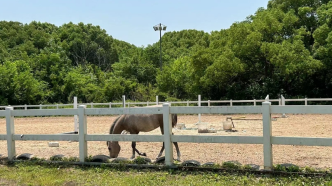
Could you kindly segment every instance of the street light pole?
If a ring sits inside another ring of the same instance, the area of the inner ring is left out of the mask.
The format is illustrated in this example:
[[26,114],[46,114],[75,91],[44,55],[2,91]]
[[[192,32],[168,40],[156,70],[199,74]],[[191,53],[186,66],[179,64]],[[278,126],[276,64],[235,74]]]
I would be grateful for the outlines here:
[[166,26],[161,24],[161,23],[153,27],[155,31],[159,30],[160,32],[160,68],[162,72],[162,48],[161,43],[162,41],[161,36],[161,32],[162,30],[166,31]]
[[[162,40],[161,39],[161,28],[160,30],[160,43],[159,41],[160,45],[160,68],[162,72],[162,48],[161,44]],[[160,25],[161,27],[161,22]]]

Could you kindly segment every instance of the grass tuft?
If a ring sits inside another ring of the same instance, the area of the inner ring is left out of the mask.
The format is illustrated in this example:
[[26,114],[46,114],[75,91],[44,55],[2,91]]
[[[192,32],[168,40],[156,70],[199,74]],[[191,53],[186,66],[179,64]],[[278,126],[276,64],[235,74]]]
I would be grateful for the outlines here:
[[152,162],[147,160],[149,159],[145,158],[139,156],[133,160],[132,163],[135,164],[148,164]]
[[290,172],[301,172],[301,171],[300,167],[299,167],[295,165],[282,165],[278,164],[274,166],[274,171]]
[[242,165],[236,162],[233,162],[229,161],[227,162],[223,162],[222,167],[222,168],[235,169],[241,169],[242,166],[240,166]]

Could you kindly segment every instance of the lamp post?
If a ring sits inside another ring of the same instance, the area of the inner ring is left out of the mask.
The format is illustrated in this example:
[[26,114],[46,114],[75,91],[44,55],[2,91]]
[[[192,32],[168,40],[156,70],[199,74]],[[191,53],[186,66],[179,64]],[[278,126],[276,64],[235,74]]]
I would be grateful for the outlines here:
[[155,31],[158,31],[159,29],[160,33],[160,68],[162,71],[162,57],[161,42],[161,32],[162,30],[166,31],[166,26],[161,24],[160,22],[160,24],[156,25],[153,27]]

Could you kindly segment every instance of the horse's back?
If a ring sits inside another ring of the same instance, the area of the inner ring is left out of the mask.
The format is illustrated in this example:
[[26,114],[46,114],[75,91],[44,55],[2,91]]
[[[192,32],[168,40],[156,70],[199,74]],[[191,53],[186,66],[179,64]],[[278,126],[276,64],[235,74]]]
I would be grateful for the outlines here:
[[[147,132],[151,131],[159,127],[163,128],[163,114],[138,114],[134,115],[122,115],[121,124],[124,128],[124,130],[131,132],[129,133]],[[172,114],[172,128],[173,126],[174,128],[177,123],[177,116],[176,114]],[[163,107],[163,105],[151,105],[149,106],[144,106],[147,107]]]
[[126,130],[132,132],[136,133],[137,132],[148,132],[153,130],[159,127],[162,123],[163,119],[162,114],[139,114],[135,115],[125,115],[122,122],[126,125]]

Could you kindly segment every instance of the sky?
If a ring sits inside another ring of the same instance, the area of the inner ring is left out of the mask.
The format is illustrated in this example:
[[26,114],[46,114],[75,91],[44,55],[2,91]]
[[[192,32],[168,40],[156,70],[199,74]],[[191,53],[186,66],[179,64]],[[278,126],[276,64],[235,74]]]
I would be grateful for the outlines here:
[[222,0],[166,0],[162,1],[158,0],[80,0],[0,0],[0,21],[17,21],[23,23],[29,23],[32,21],[47,22],[59,26],[70,22],[77,23],[82,22],[86,24],[98,25],[114,38],[125,41],[140,47],[155,43],[159,41],[159,32],[154,31],[153,26],[160,23],[167,26],[167,30],[161,33],[191,29],[202,30],[209,33],[213,31],[229,28],[233,23],[245,20],[247,16],[255,14],[258,8],[262,7],[266,8],[269,0],[234,0],[230,1]]

